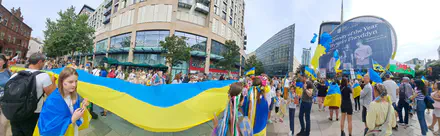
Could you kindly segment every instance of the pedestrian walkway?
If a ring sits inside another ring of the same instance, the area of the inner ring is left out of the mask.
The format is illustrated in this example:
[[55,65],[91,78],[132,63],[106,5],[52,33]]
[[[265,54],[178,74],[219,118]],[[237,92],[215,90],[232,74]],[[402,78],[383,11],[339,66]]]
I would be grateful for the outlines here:
[[[110,113],[105,117],[100,116],[99,119],[91,121],[91,127],[88,129],[80,132],[80,135],[93,136],[210,136],[213,126],[212,122],[208,122],[184,131],[172,133],[158,133],[146,131],[133,125],[121,118],[113,114]],[[311,120],[311,136],[340,136],[340,123],[333,118],[333,122],[328,120],[329,115],[328,111],[322,112],[318,112],[318,105],[314,104],[312,107]],[[288,136],[289,132],[289,123],[288,116],[286,115],[283,123],[272,123],[267,126],[267,136]],[[400,127],[398,131],[393,131],[393,135],[398,136],[418,136],[422,134],[417,120],[417,116],[414,116],[410,121],[411,126],[406,129]],[[363,133],[364,125],[361,121],[361,112],[353,112],[353,136],[361,136]],[[300,126],[298,118],[299,108],[296,110],[295,121],[295,134],[300,131]],[[430,125],[432,118],[432,110],[431,114],[427,114],[426,117],[428,125]],[[428,136],[433,136],[432,131],[428,132]],[[347,123],[345,129],[346,134],[348,135]],[[434,130],[438,130],[437,124]],[[94,112],[98,113],[100,112],[96,111]]]

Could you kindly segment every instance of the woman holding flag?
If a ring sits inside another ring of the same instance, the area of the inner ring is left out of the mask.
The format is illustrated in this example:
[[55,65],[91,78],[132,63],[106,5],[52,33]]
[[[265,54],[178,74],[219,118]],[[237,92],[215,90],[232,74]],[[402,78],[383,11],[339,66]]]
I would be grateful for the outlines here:
[[39,133],[40,135],[49,136],[69,135],[78,136],[79,134],[79,128],[82,124],[87,125],[89,124],[84,122],[89,120],[83,120],[83,114],[87,115],[86,108],[89,104],[85,98],[80,105],[79,95],[77,93],[78,74],[75,69],[70,67],[66,67],[59,75],[58,84],[58,89],[53,92],[47,99],[44,104],[41,111],[38,122]]

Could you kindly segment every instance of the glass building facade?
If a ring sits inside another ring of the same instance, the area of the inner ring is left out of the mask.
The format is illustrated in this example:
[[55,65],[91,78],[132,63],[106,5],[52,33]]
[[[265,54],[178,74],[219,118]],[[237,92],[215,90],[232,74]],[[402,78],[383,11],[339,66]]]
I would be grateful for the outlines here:
[[187,38],[186,41],[186,42],[190,48],[191,46],[192,51],[195,51],[206,52],[207,38],[205,37],[192,34],[183,32],[175,32],[175,35],[178,36],[182,36]]
[[170,34],[170,32],[168,31],[138,31],[136,35],[136,47],[160,47],[160,41],[165,41],[165,38],[169,36]]
[[270,76],[284,76],[289,72],[293,72],[294,50],[295,25],[295,23],[283,29],[273,36],[263,44],[256,50],[256,54],[257,60],[263,62],[264,72]]

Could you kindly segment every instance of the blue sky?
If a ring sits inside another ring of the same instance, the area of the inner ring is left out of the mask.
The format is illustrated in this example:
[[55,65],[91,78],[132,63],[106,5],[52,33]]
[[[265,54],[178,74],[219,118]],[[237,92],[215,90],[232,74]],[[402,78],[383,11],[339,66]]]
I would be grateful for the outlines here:
[[[344,20],[361,15],[375,15],[386,19],[392,24],[397,34],[398,43],[396,60],[403,62],[415,57],[422,59],[438,59],[437,49],[440,44],[440,21],[438,7],[440,0],[409,1],[393,0],[344,0]],[[340,20],[340,4],[341,0],[246,0],[245,15],[245,27],[248,38],[248,43],[246,52],[249,53],[256,49],[273,35],[282,29],[292,24],[296,23],[295,44],[295,56],[300,60],[302,49],[312,47],[313,51],[316,46],[309,43],[314,33],[319,33],[319,26],[322,21],[336,21]],[[104,0],[3,0],[3,5],[10,10],[13,7],[21,7],[25,22],[33,28],[32,36],[42,38],[45,27],[46,18],[56,19],[57,14],[60,10],[64,10],[72,5],[75,6],[77,11],[85,4],[95,8]]]

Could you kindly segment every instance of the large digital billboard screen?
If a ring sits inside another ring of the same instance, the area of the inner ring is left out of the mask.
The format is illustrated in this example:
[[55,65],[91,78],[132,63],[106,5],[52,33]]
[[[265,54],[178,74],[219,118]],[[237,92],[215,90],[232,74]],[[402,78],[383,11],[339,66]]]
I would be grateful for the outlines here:
[[373,16],[361,16],[349,20],[343,23],[333,30],[330,34],[332,37],[331,50],[320,58],[320,68],[324,68],[328,70],[329,73],[334,72],[335,60],[333,57],[334,51],[338,50],[341,61],[341,65],[339,69],[348,70],[352,68],[355,69],[366,69],[372,67],[373,60],[381,65],[385,67],[389,64],[390,59],[394,58],[397,46],[396,36],[393,28],[387,21],[381,18]]

